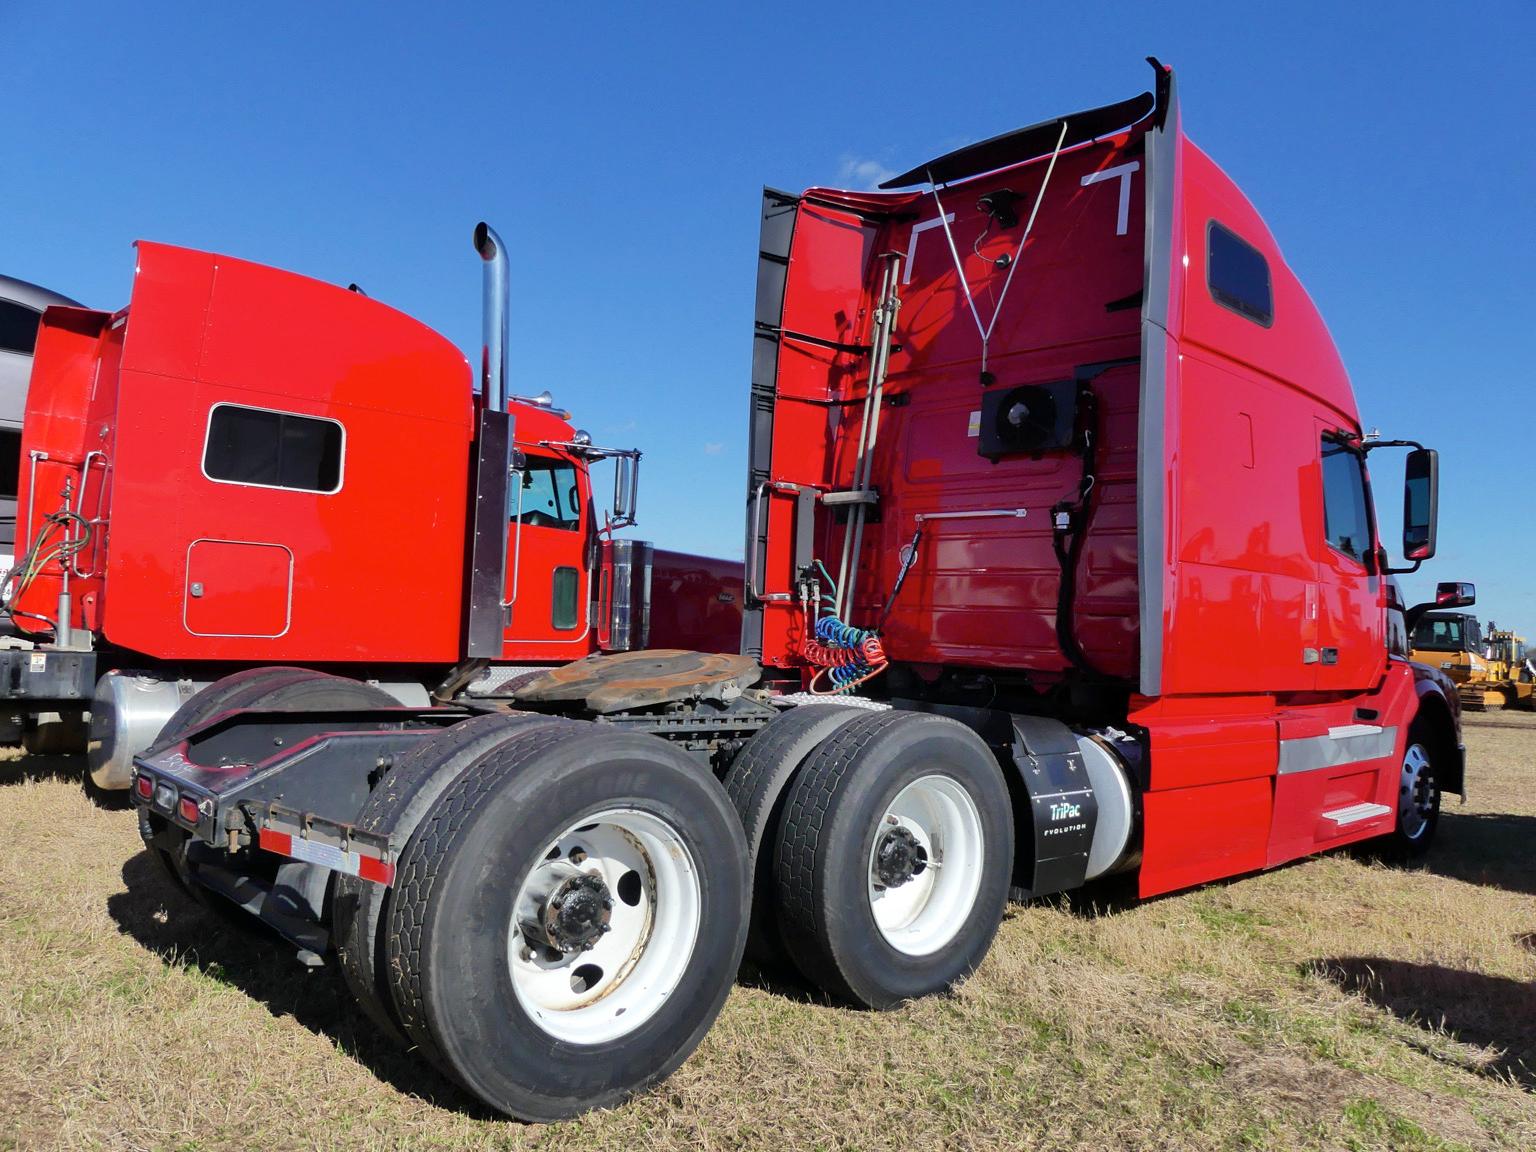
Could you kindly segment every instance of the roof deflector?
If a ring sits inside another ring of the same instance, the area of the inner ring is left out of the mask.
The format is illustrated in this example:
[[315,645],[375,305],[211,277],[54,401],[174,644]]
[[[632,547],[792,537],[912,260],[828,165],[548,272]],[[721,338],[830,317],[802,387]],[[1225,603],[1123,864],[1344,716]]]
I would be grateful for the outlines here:
[[1067,125],[1066,137],[1060,145],[1063,149],[1098,138],[1138,122],[1154,109],[1155,99],[1151,93],[1143,93],[1128,100],[1039,123],[972,144],[937,158],[880,184],[880,189],[895,189],[933,182],[943,184],[1020,163],[1052,152],[1060,138],[1063,120]]

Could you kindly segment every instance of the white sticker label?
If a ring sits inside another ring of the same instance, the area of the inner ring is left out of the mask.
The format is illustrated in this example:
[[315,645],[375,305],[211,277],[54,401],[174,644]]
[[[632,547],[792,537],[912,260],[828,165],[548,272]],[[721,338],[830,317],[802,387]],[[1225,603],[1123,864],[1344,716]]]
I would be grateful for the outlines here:
[[1116,225],[1116,235],[1127,235],[1131,188],[1131,175],[1140,169],[1140,161],[1132,161],[1117,166],[1097,171],[1085,176],[1081,179],[1081,185],[1085,187],[1104,181],[1115,179],[1119,179],[1119,192]]
[[359,872],[359,861],[356,853],[347,852],[329,845],[292,836],[290,854],[294,858],[317,864],[335,871],[356,876]]
[[38,652],[30,653],[30,671],[36,673],[44,672],[46,669],[46,653]]
[[981,412],[979,410],[969,413],[967,436],[971,438],[979,438],[979,434],[981,418]]

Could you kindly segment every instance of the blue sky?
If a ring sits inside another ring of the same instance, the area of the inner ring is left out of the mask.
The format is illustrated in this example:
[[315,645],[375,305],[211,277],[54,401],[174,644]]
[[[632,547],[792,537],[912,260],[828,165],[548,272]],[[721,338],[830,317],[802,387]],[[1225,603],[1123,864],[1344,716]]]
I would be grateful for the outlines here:
[[[107,308],[126,301],[136,237],[209,248],[364,288],[471,348],[478,345],[479,268],[468,241],[475,220],[491,219],[514,250],[512,374],[519,390],[550,389],[600,441],[645,449],[641,530],[663,546],[739,555],[743,509],[745,404],[760,185],[862,184],[960,143],[1144,90],[1153,53],[1179,70],[1186,129],[1249,193],[1327,318],[1352,374],[1367,426],[1428,441],[1442,451],[1441,553],[1407,589],[1427,593],[1438,578],[1477,581],[1482,615],[1535,632],[1536,397],[1531,389],[1531,334],[1536,325],[1536,135],[1531,128],[1536,6],[1525,4],[1027,5],[756,6],[738,16],[727,5],[297,4],[62,4],[0,0],[6,140],[0,170],[0,269]],[[1381,504],[1396,503],[1386,469]]]

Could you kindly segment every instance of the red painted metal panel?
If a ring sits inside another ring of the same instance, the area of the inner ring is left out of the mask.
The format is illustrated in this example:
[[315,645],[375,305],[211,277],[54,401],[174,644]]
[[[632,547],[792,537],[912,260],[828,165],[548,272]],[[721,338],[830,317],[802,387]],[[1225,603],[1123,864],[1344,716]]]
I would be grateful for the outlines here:
[[1305,661],[1305,649],[1317,645],[1312,586],[1317,576],[1305,513],[1315,505],[1320,532],[1320,492],[1316,479],[1318,449],[1309,408],[1294,392],[1240,365],[1214,363],[1202,354],[1184,354],[1178,377],[1180,400],[1175,426],[1180,447],[1173,494],[1172,538],[1176,563],[1163,686],[1165,694],[1306,691],[1314,686],[1315,666]]
[[1273,719],[1261,710],[1249,714],[1184,718],[1162,721],[1149,728],[1151,739],[1150,782],[1153,790],[1177,789],[1274,775],[1278,752],[1276,729]]
[[[106,401],[97,393],[98,366],[111,380],[122,351],[122,326],[106,313],[59,307],[47,309],[39,333],[24,418],[19,492],[16,554],[19,560],[43,532],[48,535],[39,553],[45,557],[62,538],[62,528],[45,520],[64,507],[67,490],[70,510],[80,508],[87,517],[102,517],[110,500],[110,475],[99,452],[111,449],[112,428],[102,417]],[[30,632],[47,632],[57,611],[62,569],[56,561],[44,564],[36,578],[16,596],[13,617],[18,628]],[[104,531],[96,524],[89,548],[78,557],[86,576],[76,575],[70,584],[77,626],[98,627],[105,585],[99,574],[104,557]],[[89,504],[82,503],[80,488],[84,481]],[[88,477],[85,465],[88,454],[92,460]]]
[[[854,196],[818,188],[802,203],[788,268],[774,430],[773,479],[834,489],[851,488],[870,357],[794,340],[796,332],[847,346],[868,342],[883,253],[901,252],[900,309],[873,462],[881,499],[879,518],[865,529],[852,622],[869,627],[879,619],[919,515],[1025,507],[1026,518],[928,519],[914,571],[884,626],[885,649],[897,661],[1060,672],[1069,665],[1057,641],[1055,623],[1061,568],[1052,548],[1051,506],[1076,494],[1082,474],[1081,458],[1069,450],[988,458],[978,455],[977,414],[982,406],[981,343],[933,198],[909,193]],[[1140,130],[1080,148],[1060,157],[1007,296],[1001,292],[1023,225],[1001,230],[977,204],[982,195],[1008,189],[1020,195],[1022,217],[1045,179],[1044,159],[980,177],[940,194],[962,268],[988,325],[994,300],[1004,299],[990,342],[994,389],[1072,379],[1084,366],[1128,362],[1096,373],[1091,385],[1099,402],[1094,437],[1100,445],[1093,518],[1076,576],[1076,638],[1097,666],[1114,675],[1134,674],[1137,602],[1135,485],[1139,323],[1135,302],[1143,274]],[[795,501],[790,495],[769,496],[768,592],[788,591]],[[765,609],[764,656],[768,663],[794,664],[803,623],[798,606],[779,602]],[[824,507],[817,512],[816,555],[836,570],[846,525]],[[861,215],[873,204],[894,214],[881,222]],[[828,201],[848,203],[847,213],[823,206]]]
[[[1275,814],[1265,863],[1270,866],[1339,845],[1354,842],[1390,831],[1395,818],[1401,759],[1418,703],[1411,666],[1403,662],[1392,662],[1378,688],[1336,698],[1311,698],[1281,709],[1276,716],[1281,741],[1327,741],[1330,733],[1368,727],[1396,730],[1396,738],[1389,755],[1276,776]],[[1361,803],[1381,804],[1389,810],[1377,818],[1341,826],[1324,818],[1324,813]]]
[[293,579],[294,556],[286,546],[248,541],[202,540],[193,542],[188,550],[184,606],[185,629],[195,636],[276,638],[288,630]]
[[743,565],[739,562],[656,549],[653,559],[650,647],[734,653],[739,651],[742,626]]
[[1139,880],[1139,893],[1145,897],[1264,868],[1272,811],[1272,778],[1266,777],[1147,794],[1144,798],[1144,848]]
[[[101,575],[74,587],[81,612],[115,644],[159,659],[451,662],[459,653],[471,398],[469,368],[454,345],[408,317],[354,292],[247,262],[162,245],[140,244],[133,296],[125,315],[99,339],[88,373],[81,352],[53,357],[48,332],[38,360],[60,381],[29,396],[28,445],[50,450],[74,436],[59,454],[59,467],[82,468],[85,453],[98,452],[87,494],[106,522],[97,533],[110,544],[93,559]],[[346,431],[342,486],[333,494],[214,482],[202,472],[210,410],[224,402],[338,421]],[[188,549],[194,540],[232,537],[283,546],[295,556],[290,627],[278,637],[196,636],[182,625]],[[22,607],[51,615],[58,579],[38,580]],[[58,505],[59,476],[39,476],[36,517]],[[68,420],[42,415],[52,408],[72,413]]]

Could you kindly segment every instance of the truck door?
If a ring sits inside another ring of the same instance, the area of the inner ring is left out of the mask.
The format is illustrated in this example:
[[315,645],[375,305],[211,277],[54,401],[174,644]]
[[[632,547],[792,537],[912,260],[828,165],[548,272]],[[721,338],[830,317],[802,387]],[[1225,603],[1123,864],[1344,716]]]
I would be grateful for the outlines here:
[[587,506],[585,471],[567,457],[528,452],[510,493],[506,598],[511,604],[505,636],[505,658],[513,660],[566,659],[585,654],[589,633],[589,596],[583,511]]
[[1363,455],[1325,420],[1317,420],[1322,507],[1315,512],[1323,521],[1318,561],[1317,609],[1318,613],[1317,690],[1325,692],[1352,692],[1375,686],[1383,671],[1386,647],[1382,578],[1377,571],[1374,518],[1370,505]]

